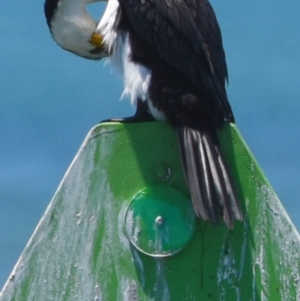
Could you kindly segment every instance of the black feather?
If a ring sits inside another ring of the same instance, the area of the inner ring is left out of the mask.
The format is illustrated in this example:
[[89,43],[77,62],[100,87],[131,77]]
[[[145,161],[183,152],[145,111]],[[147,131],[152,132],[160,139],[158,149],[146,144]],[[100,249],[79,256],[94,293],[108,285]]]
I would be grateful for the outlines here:
[[177,130],[182,161],[182,164],[187,182],[189,186],[192,201],[195,213],[205,220],[209,220],[216,225],[221,211],[223,214],[223,219],[228,227],[232,228],[235,220],[242,220],[242,215],[238,199],[235,194],[229,172],[219,148],[219,145],[215,143],[216,139],[216,134],[210,129],[201,128],[195,129],[184,126],[179,126]]
[[[133,30],[156,54],[167,64],[182,74],[185,78],[189,79],[200,92],[211,96],[210,101],[214,102],[216,108],[223,111],[224,118],[230,122],[234,122],[233,114],[230,107],[225,90],[225,81],[228,77],[225,55],[222,45],[222,39],[220,29],[213,10],[211,6],[207,0],[170,0],[166,1],[160,0],[145,0],[145,4],[141,5],[141,0],[119,0],[121,7]],[[150,10],[153,15],[148,15]]]
[[51,22],[57,9],[58,4],[60,0],[46,0],[44,4],[44,13],[46,18],[47,24],[51,32]]

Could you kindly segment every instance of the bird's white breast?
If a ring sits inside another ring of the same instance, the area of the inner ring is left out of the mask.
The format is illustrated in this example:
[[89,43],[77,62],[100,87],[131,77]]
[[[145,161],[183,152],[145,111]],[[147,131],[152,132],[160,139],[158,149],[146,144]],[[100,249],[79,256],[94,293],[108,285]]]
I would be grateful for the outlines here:
[[129,96],[132,104],[136,105],[138,99],[148,102],[148,106],[151,113],[157,120],[165,120],[164,114],[153,107],[148,91],[152,73],[152,70],[140,64],[136,63],[131,60],[132,51],[129,39],[129,33],[119,30],[115,23],[119,6],[118,0],[109,0],[106,10],[97,28],[97,29],[103,37],[103,40],[111,54],[109,60],[121,73],[123,75],[124,85],[124,90],[122,96]]

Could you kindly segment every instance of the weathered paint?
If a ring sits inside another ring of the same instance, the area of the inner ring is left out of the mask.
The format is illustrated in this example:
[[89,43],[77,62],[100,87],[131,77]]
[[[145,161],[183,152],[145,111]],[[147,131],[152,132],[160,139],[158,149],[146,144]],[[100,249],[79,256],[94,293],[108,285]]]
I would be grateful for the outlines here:
[[175,256],[164,258],[155,258],[139,252],[129,241],[126,235],[125,218],[128,206],[135,195],[145,188],[157,185],[173,187],[185,195],[189,195],[181,169],[175,132],[164,123],[127,124],[109,123],[98,125],[89,133],[15,267],[0,295],[0,301],[54,300],[59,301],[82,300],[108,301],[112,300],[129,301],[141,300],[168,301],[196,300],[219,301],[300,301],[300,240],[298,234],[234,125],[224,128],[220,133],[221,144],[238,189],[245,217],[244,222],[237,222],[233,230],[228,230],[221,221],[217,227],[198,219],[192,240]]

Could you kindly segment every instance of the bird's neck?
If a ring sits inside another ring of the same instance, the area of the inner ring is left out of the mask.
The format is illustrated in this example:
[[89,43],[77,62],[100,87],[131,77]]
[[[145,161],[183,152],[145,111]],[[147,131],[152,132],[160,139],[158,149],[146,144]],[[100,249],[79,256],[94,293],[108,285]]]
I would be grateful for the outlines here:
[[84,1],[80,0],[59,0],[58,3],[57,8],[54,14],[54,17],[52,21],[52,26],[59,26],[63,25],[64,30],[71,30],[76,29],[83,32],[83,31],[94,30],[96,26],[95,22],[87,11],[86,8],[86,4],[88,4],[87,0]]
[[48,5],[56,1],[56,7],[53,9],[52,18],[48,21],[53,37],[58,44],[65,49],[82,56],[90,56],[89,52],[94,47],[88,43],[93,33],[96,29],[96,23],[86,9],[86,4],[88,4],[97,1],[87,0],[46,0],[45,9],[48,1]]

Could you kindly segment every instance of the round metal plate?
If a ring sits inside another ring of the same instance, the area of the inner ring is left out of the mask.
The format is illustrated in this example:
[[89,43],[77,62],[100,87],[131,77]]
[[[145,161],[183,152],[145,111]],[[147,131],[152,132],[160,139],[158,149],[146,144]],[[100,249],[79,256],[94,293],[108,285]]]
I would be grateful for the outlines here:
[[137,193],[130,203],[125,216],[126,232],[131,243],[139,250],[145,254],[155,257],[162,257],[171,256],[179,252],[185,247],[192,237],[195,230],[196,218],[190,200],[179,191],[167,186],[157,186],[153,187],[149,187]]

